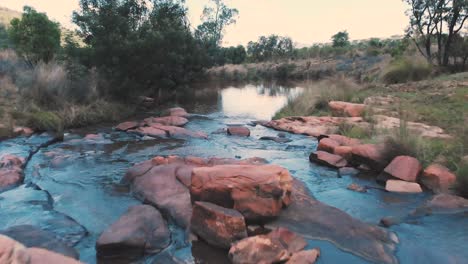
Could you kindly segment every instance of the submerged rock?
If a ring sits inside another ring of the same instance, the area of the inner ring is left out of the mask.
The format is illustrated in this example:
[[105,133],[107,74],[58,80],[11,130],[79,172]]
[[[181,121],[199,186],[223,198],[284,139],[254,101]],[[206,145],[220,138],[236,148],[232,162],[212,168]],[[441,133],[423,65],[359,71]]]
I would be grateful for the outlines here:
[[116,222],[110,226],[107,230],[102,233],[96,243],[96,249],[98,257],[102,258],[133,259],[141,257],[145,254],[150,254],[159,252],[168,246],[170,242],[170,233],[166,223],[162,217],[158,210],[148,205],[139,205],[130,207],[126,213]]
[[336,245],[340,248],[362,257],[372,262],[396,264],[398,261],[394,254],[398,240],[395,234],[379,227],[362,222],[360,220],[353,218],[344,212],[336,208],[324,204],[316,200],[310,196],[304,186],[295,179],[293,186],[292,195],[292,202],[287,208],[283,210],[278,218],[265,226],[269,228],[283,227],[298,233],[308,239],[319,239],[329,241]]
[[412,211],[412,215],[437,214],[450,214],[455,213],[468,212],[468,199],[461,197],[453,195],[447,194],[438,194],[419,208],[417,208],[413,213]]
[[25,162],[24,158],[19,157],[14,155],[5,155],[0,158],[0,191],[3,189],[7,189],[13,187],[22,183],[23,179],[23,166]]
[[247,232],[244,217],[238,211],[222,207],[211,203],[203,202],[195,202],[191,219],[191,230],[209,244],[215,247],[230,249],[232,243],[236,241],[247,237]]
[[283,228],[278,228],[265,235],[262,235],[246,238],[234,244],[229,251],[229,258],[234,264],[253,263],[280,263],[290,259],[291,255],[304,249],[307,243],[304,239],[295,233]]
[[231,126],[227,128],[227,131],[228,135],[237,136],[245,137],[249,137],[250,135],[250,131],[247,127],[241,126]]
[[441,165],[437,164],[432,164],[424,170],[422,175],[420,179],[423,185],[434,192],[439,193],[448,192],[450,188],[455,184],[456,180],[456,175],[452,173],[449,169]]
[[228,208],[233,208],[237,210],[245,217],[246,221],[257,222],[262,222],[278,216],[283,206],[288,205],[290,201],[292,178],[288,171],[280,166],[272,165],[219,165],[221,166],[193,168],[192,183],[190,189],[191,197],[193,201],[207,201]]
[[349,190],[351,190],[357,192],[365,193],[367,192],[367,188],[354,183],[352,184],[351,184],[346,188]]
[[335,168],[340,168],[345,167],[347,166],[347,162],[342,156],[336,155],[323,151],[317,151],[310,154],[309,159],[312,163],[313,162],[323,165]]

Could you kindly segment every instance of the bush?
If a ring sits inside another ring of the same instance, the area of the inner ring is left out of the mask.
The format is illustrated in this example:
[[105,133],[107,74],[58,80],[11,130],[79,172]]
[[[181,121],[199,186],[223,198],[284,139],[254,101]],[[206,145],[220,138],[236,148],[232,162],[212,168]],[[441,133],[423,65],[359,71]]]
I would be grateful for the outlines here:
[[350,124],[344,123],[340,123],[339,125],[338,134],[351,138],[364,139],[370,139],[372,136],[372,130]]
[[404,83],[410,81],[419,81],[425,79],[429,77],[432,71],[432,67],[426,62],[422,62],[414,59],[408,58],[404,58],[402,59],[398,59],[392,62],[384,72],[384,74],[382,78],[385,83],[390,84]]
[[56,114],[52,112],[42,111],[37,111],[39,112],[29,113],[31,114],[26,114],[27,122],[26,120],[26,125],[34,130],[39,131],[63,132],[63,122],[61,118]]

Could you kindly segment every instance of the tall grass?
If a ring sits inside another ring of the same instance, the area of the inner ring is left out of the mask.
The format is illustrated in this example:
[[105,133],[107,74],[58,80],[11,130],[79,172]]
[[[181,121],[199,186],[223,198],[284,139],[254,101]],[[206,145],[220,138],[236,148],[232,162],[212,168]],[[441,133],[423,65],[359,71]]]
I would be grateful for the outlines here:
[[418,81],[423,80],[428,78],[432,72],[432,68],[430,64],[420,59],[412,58],[400,58],[395,60],[385,69],[383,74],[382,79],[385,83],[390,84],[404,83],[410,81]]

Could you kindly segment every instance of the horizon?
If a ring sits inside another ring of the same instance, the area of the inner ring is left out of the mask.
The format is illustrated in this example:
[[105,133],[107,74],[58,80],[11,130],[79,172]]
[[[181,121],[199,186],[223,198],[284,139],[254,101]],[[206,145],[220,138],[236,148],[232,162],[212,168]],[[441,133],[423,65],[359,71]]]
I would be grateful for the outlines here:
[[[275,35],[291,37],[297,47],[311,46],[320,43],[329,43],[332,35],[340,31],[346,30],[349,34],[352,41],[379,38],[383,39],[403,35],[409,21],[405,14],[407,6],[402,0],[383,0],[379,1],[367,0],[357,0],[353,1],[331,0],[324,2],[317,0],[295,0],[295,4],[287,3],[280,0],[258,0],[254,3],[248,0],[229,0],[225,3],[232,8],[236,8],[240,11],[237,23],[228,27],[223,41],[223,46],[235,46],[240,44],[245,46],[249,41],[256,41],[260,36]],[[43,12],[66,28],[77,28],[71,21],[72,12],[78,8],[78,0],[1,0],[0,6],[21,12],[24,5],[31,6],[40,12]],[[189,11],[188,16],[193,29],[199,24],[203,8],[209,0],[187,0],[186,5]],[[369,21],[383,21],[391,21],[391,23],[373,23]],[[258,12],[259,8],[264,8],[264,12]],[[308,25],[328,25],[318,27]],[[329,17],[330,12],[335,14]],[[276,19],[281,16],[285,19]],[[336,17],[340,18],[339,22]]]

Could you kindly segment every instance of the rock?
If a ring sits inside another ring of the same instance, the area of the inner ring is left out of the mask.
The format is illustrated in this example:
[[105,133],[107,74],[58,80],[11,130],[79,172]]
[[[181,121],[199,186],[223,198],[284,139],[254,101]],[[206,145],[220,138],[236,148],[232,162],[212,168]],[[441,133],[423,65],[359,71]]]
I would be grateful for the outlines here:
[[31,128],[25,127],[14,127],[13,129],[13,133],[18,136],[26,136],[28,137],[34,134],[34,132]]
[[98,257],[102,258],[133,259],[141,257],[145,254],[153,254],[159,252],[168,246],[170,242],[170,233],[166,223],[162,217],[158,210],[148,205],[137,205],[129,208],[128,211],[106,230],[102,233],[96,243],[96,249]]
[[138,127],[137,129],[133,130],[128,130],[128,132],[131,132],[136,133],[142,136],[147,136],[159,138],[163,138],[167,136],[168,134],[164,130],[154,127]]
[[18,157],[14,155],[5,155],[0,158],[0,191],[3,189],[7,189],[18,185],[23,182],[24,177],[23,176],[23,166],[25,162],[23,158]]
[[354,176],[360,173],[361,172],[357,169],[350,167],[343,167],[338,170],[338,173],[340,177],[349,176]]
[[443,214],[450,213],[448,214],[463,212],[468,212],[468,199],[461,197],[453,195],[447,194],[439,194],[435,196],[423,206],[417,209],[412,213],[413,215],[424,214]]
[[311,197],[303,184],[296,180],[293,183],[292,197],[292,202],[288,207],[283,210],[278,218],[264,227],[271,228],[283,227],[300,234],[306,238],[313,240],[317,239],[329,241],[344,250],[362,257],[370,262],[396,264],[398,261],[394,254],[398,240],[395,234],[377,226],[371,225],[354,218],[339,209],[326,205]]
[[[422,123],[412,122],[406,122],[405,124],[410,134],[414,134],[426,138],[452,139],[452,136],[447,134],[442,128],[435,126],[430,126]],[[402,122],[399,118],[385,116],[383,115],[374,115],[373,118],[376,124],[375,128],[379,130],[385,130],[390,131],[399,129]]]
[[334,148],[334,150],[333,154],[338,155],[344,158],[348,161],[351,161],[352,159],[352,147],[350,146],[338,146]]
[[323,151],[328,152],[333,154],[336,147],[340,146],[340,144],[332,139],[328,138],[323,138],[325,139],[320,140],[317,148],[318,151]]
[[396,178],[406,181],[412,182],[416,182],[417,178],[419,174],[422,169],[420,162],[415,158],[408,156],[399,156],[394,158],[390,164],[384,169],[384,172]]
[[128,130],[137,128],[139,125],[139,123],[135,121],[127,121],[129,122],[125,122],[121,123],[115,127],[116,130],[121,131],[126,131]]
[[155,123],[167,126],[182,126],[186,125],[189,121],[185,118],[180,116],[167,116],[165,117],[156,117],[158,118],[153,117],[145,119],[144,121],[150,126],[154,123]]
[[27,247],[41,248],[58,253],[62,255],[70,257],[70,258],[79,259],[79,255],[77,251],[73,248],[58,240],[54,234],[50,232],[46,231],[34,226],[28,225],[21,225],[17,226],[14,226],[0,232],[0,234],[7,236],[21,243]]
[[238,136],[245,137],[249,137],[250,135],[250,131],[247,127],[239,126],[231,126],[227,128],[227,131],[228,135]]
[[338,155],[331,154],[327,152],[323,151],[317,151],[312,153],[311,152],[309,159],[312,162],[314,162],[322,165],[331,167],[336,168],[341,168],[346,166],[347,165],[347,161],[342,157]]
[[29,254],[30,260],[29,264],[41,264],[45,263],[50,264],[78,264],[82,263],[78,261],[69,257],[58,254],[41,248],[28,248],[27,251],[28,256]]
[[198,235],[211,246],[229,249],[232,243],[247,237],[247,232],[244,217],[236,210],[224,208],[214,204],[205,202],[195,202],[193,209],[191,220],[191,230]]
[[268,233],[272,231],[267,229],[266,229],[259,225],[248,225],[247,228],[247,232],[248,236],[252,236],[263,235]]
[[421,193],[423,192],[420,185],[418,183],[402,181],[400,180],[388,180],[386,183],[385,189],[390,192],[409,193]]
[[449,169],[441,165],[437,164],[432,164],[424,170],[420,179],[423,185],[429,189],[437,193],[448,192],[451,186],[455,184],[456,180],[456,175],[452,173]]
[[30,264],[30,257],[27,252],[27,250],[23,245],[16,241],[4,235],[0,235],[0,263],[5,264]]
[[321,140],[325,138],[328,138],[335,141],[336,142],[341,146],[351,146],[360,145],[361,143],[362,142],[358,139],[351,138],[341,135],[335,134],[331,134],[329,135],[321,135],[318,137],[320,141]]
[[298,235],[284,228],[278,228],[265,235],[262,235],[246,238],[234,244],[229,251],[229,258],[233,264],[254,263],[278,263],[286,261],[290,259],[291,255],[303,249],[308,243]]
[[195,132],[181,127],[173,126],[165,126],[160,124],[154,123],[150,127],[153,128],[164,131],[171,137],[191,137],[196,138],[207,139],[208,137],[205,133],[201,132]]
[[261,137],[260,140],[268,140],[273,141],[279,143],[287,143],[292,141],[292,140],[282,137],[277,137],[263,136],[265,137]]
[[330,101],[328,105],[331,110],[334,114],[343,115],[353,117],[361,117],[363,114],[366,106],[363,104],[357,104],[339,101]]
[[380,220],[380,224],[385,227],[391,227],[391,226],[399,224],[401,221],[402,220],[395,217],[385,217]]
[[350,190],[357,192],[365,193],[367,192],[367,188],[354,183],[350,184],[347,188],[349,190]]
[[334,134],[338,132],[340,124],[348,124],[366,129],[371,125],[360,117],[323,117],[307,116],[305,117],[289,117],[270,121],[262,124],[262,125],[278,130],[292,133],[297,134],[302,134],[310,136],[317,137],[324,135]]
[[367,144],[362,145],[352,146],[352,162],[356,164],[364,164],[375,170],[380,171],[386,166],[386,163],[384,155],[384,145]]
[[293,254],[290,259],[285,263],[287,264],[314,264],[319,256],[320,256],[320,249],[314,249],[310,250],[304,250]]
[[245,218],[249,222],[262,222],[278,216],[284,205],[288,205],[290,201],[292,177],[287,170],[281,167],[273,165],[222,165],[218,166],[194,168],[192,174],[192,182],[190,190],[192,201],[205,201],[214,203],[227,208],[233,208],[239,211]]
[[178,107],[174,107],[176,108],[172,108],[168,109],[169,115],[171,116],[175,116],[184,117],[188,116],[188,114],[185,109]]

